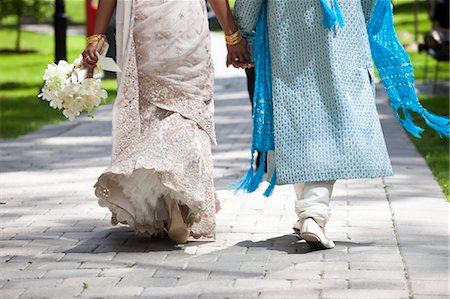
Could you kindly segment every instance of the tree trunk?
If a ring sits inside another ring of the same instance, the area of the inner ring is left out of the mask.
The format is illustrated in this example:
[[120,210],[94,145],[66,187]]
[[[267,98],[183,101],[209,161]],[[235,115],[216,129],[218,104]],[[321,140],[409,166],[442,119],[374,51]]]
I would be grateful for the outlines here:
[[17,19],[16,28],[16,46],[15,48],[16,52],[20,52],[21,48],[20,46],[21,36],[21,25],[23,10],[23,6],[22,8],[23,3],[22,0],[16,0],[16,15]]

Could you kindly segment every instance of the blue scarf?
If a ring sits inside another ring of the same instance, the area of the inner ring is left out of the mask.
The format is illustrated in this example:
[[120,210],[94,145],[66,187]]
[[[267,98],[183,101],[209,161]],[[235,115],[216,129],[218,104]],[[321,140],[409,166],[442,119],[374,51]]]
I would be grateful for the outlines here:
[[[420,134],[424,129],[414,124],[410,111],[416,112],[424,119],[426,123],[438,133],[440,137],[449,137],[449,119],[429,112],[421,105],[415,92],[413,67],[407,54],[403,47],[399,42],[394,28],[391,0],[377,0],[374,10],[367,29],[373,59],[390,100],[390,104],[397,118],[402,126],[415,137],[421,138]],[[257,24],[254,45],[255,79],[255,92],[254,97],[252,142],[250,167],[247,174],[236,183],[236,191],[253,192],[258,188],[264,176],[267,153],[275,149],[273,121],[272,86],[267,19],[267,0],[263,3]],[[334,29],[337,21],[340,27],[344,27],[344,21],[337,0],[333,0],[333,7],[329,6],[326,0],[320,0],[324,11],[323,25],[329,29]],[[263,194],[267,197],[271,195],[276,184],[276,168],[271,175],[269,186]],[[256,172],[253,166],[256,152],[260,153],[261,157],[260,164]],[[403,118],[399,115],[400,110],[403,114]]]

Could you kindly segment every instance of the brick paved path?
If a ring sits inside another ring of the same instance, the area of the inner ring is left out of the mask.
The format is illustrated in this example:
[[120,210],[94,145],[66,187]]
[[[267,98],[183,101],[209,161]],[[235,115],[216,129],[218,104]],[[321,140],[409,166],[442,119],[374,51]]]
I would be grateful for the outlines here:
[[1,147],[0,269],[0,298],[75,297],[128,297],[137,296],[152,298],[309,298],[448,298],[448,205],[425,163],[393,118],[382,92],[377,102],[396,174],[393,178],[338,182],[332,203],[333,217],[327,229],[337,245],[335,249],[326,251],[311,251],[291,233],[291,225],[296,220],[293,211],[293,191],[290,186],[278,188],[270,200],[257,195],[237,199],[225,187],[242,174],[247,166],[250,138],[250,113],[243,75],[240,71],[224,69],[222,61],[224,55],[222,38],[214,34],[213,41],[217,75],[216,86],[216,118],[219,146],[214,149],[218,193],[224,202],[222,211],[218,215],[217,242],[192,242],[182,246],[174,246],[168,240],[139,237],[128,229],[109,226],[109,211],[96,205],[92,184],[109,162],[111,106],[100,108],[94,120],[81,118],[77,121],[47,128],[16,140],[2,142]]

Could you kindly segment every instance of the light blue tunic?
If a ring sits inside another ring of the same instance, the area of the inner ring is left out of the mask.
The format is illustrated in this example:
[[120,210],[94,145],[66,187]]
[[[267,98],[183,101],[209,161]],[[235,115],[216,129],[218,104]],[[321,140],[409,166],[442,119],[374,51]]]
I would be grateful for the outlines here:
[[[343,28],[338,26],[331,30],[323,26],[323,9],[319,0],[268,0],[268,23],[272,78],[272,91],[275,144],[275,151],[269,153],[269,174],[276,165],[277,173],[277,184],[289,184],[303,182],[358,178],[372,178],[392,175],[392,170],[375,104],[373,66],[366,26],[373,8],[374,0],[339,0],[345,23]],[[263,0],[237,0],[234,11],[237,23],[246,38],[251,42]]]

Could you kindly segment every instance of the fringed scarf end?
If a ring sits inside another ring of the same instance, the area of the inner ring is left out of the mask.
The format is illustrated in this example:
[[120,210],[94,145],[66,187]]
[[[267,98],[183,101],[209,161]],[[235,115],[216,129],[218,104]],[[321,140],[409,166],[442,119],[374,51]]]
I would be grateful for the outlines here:
[[429,112],[425,109],[424,108],[421,114],[421,115],[429,127],[430,127],[436,131],[440,137],[441,138],[449,138],[450,132],[449,120],[447,117],[441,116],[436,115]]
[[338,1],[336,0],[333,1],[334,10],[328,5],[327,0],[320,0],[324,11],[324,18],[323,23],[326,28],[331,29],[335,28],[336,20],[341,28],[344,26],[344,21],[340,7]]
[[235,189],[234,193],[238,193],[241,191],[246,191],[252,180],[253,180],[254,172],[253,163],[254,165],[254,153],[252,150],[252,154],[250,162],[250,166],[246,174],[236,182],[229,184],[229,187]]
[[400,123],[404,128],[407,131],[415,137],[420,139],[421,137],[420,133],[421,134],[424,130],[423,128],[416,125],[415,124],[413,119],[411,115],[408,110],[404,109],[402,109],[403,114],[405,118],[401,118],[398,111],[395,112],[397,118]]
[[[424,108],[419,113],[429,127],[436,131],[440,138],[449,138],[450,132],[450,121],[447,117],[439,116],[429,112]],[[396,116],[402,126],[411,134],[415,137],[421,139],[421,134],[425,130],[421,127],[416,125],[413,118],[410,113],[407,109],[402,109],[403,114],[404,118],[401,118],[398,112],[396,112]]]
[[265,152],[261,152],[257,155],[260,155],[260,163],[258,168],[256,172],[251,180],[248,185],[246,191],[251,193],[258,189],[259,186],[263,179],[265,171],[266,159],[267,153]]
[[268,188],[266,190],[263,195],[266,197],[270,197],[273,193],[274,189],[276,185],[277,178],[276,177],[276,169],[275,169],[271,178]]

